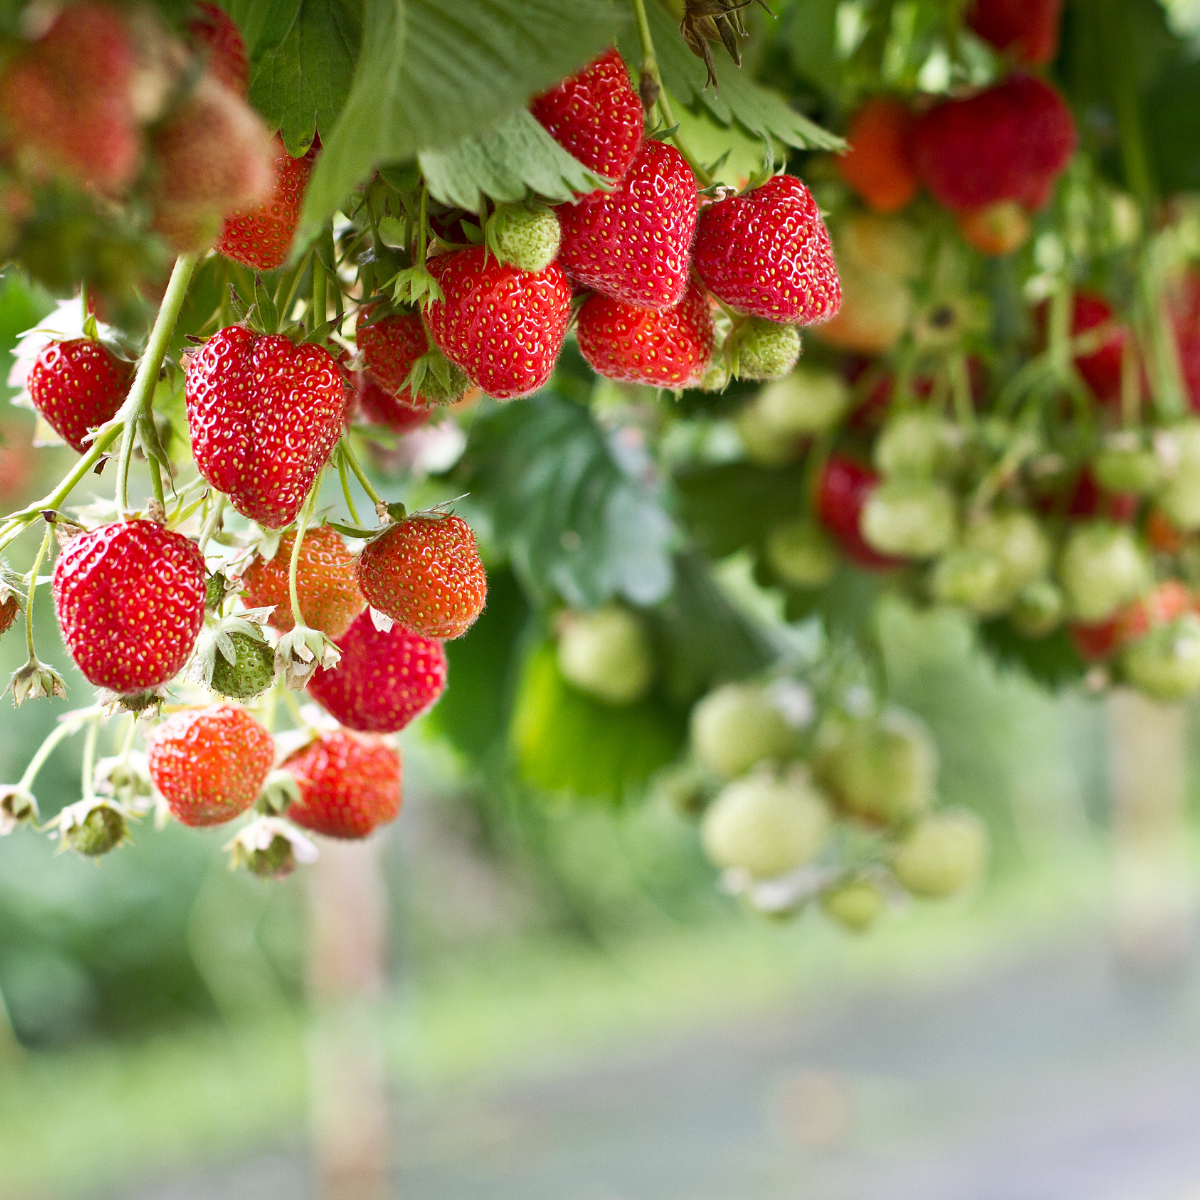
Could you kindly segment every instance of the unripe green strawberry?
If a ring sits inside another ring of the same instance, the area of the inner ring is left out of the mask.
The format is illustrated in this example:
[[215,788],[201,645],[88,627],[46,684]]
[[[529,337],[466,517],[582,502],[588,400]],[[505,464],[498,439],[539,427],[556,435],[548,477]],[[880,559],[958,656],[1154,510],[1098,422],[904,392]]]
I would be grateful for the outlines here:
[[1152,699],[1165,703],[1178,702],[1200,691],[1200,617],[1192,613],[1187,613],[1168,624],[1156,627],[1128,645],[1124,651],[1122,663],[1127,681]]
[[954,542],[957,531],[956,505],[953,495],[945,486],[930,481],[908,478],[894,478],[884,482],[872,492],[862,512],[861,531],[867,544],[881,554],[918,559],[935,557],[945,551]]
[[819,781],[839,805],[852,814],[875,821],[896,822],[907,820],[926,810],[932,802],[938,763],[937,751],[924,724],[910,712],[890,708],[878,717],[828,723],[819,733],[814,764]]
[[545,270],[557,257],[561,239],[561,228],[557,217],[551,209],[540,206],[534,207],[513,204],[499,206],[487,224],[487,244],[500,261],[522,270],[536,273]]
[[1156,439],[1156,451],[1165,476],[1165,482],[1157,497],[1157,505],[1176,529],[1186,533],[1200,528],[1200,421],[1190,419],[1181,422],[1160,433]]
[[849,408],[851,397],[850,389],[841,376],[827,372],[801,367],[784,378],[765,387],[758,394],[756,405],[764,421],[783,432],[794,436],[822,433],[833,427]]
[[1024,586],[1046,575],[1051,565],[1052,549],[1049,541],[1036,517],[1026,511],[1012,510],[1003,512],[994,512],[968,524],[963,533],[963,546],[993,555],[1001,565],[1003,574],[1002,583],[1010,598]]
[[767,774],[759,774],[728,784],[704,814],[700,832],[704,848],[711,861],[720,868],[744,870],[756,879],[773,879],[807,863],[820,853],[828,837],[832,823],[828,806],[822,794],[801,773],[778,781]]
[[935,600],[943,604],[955,606],[981,617],[995,616],[1007,609],[1012,593],[1006,585],[1003,565],[997,556],[987,551],[959,546],[952,549],[937,562],[930,578],[930,591]]
[[739,379],[759,381],[776,381],[785,378],[795,366],[801,351],[801,338],[798,326],[772,322],[754,317],[738,332],[736,346],[736,374]]
[[275,679],[274,648],[260,636],[245,632],[234,631],[228,634],[237,659],[231,663],[221,652],[215,653],[209,687],[219,695],[230,699],[248,700],[261,694],[271,686]]
[[1158,457],[1152,450],[1136,448],[1109,448],[1101,452],[1092,462],[1092,472],[1101,488],[1111,493],[1132,493],[1140,495],[1151,495],[1162,484],[1163,470]]
[[618,605],[610,605],[590,613],[569,615],[558,641],[557,656],[559,670],[568,683],[608,705],[621,706],[632,704],[646,695],[653,681],[654,671],[653,655],[643,623],[635,614]]
[[927,411],[902,412],[888,420],[876,444],[873,457],[876,467],[886,476],[928,477],[941,474],[953,467],[957,450],[958,432],[955,426],[935,413]]
[[128,836],[128,822],[119,807],[105,800],[95,801],[82,800],[62,810],[57,819],[61,831],[62,845],[83,856],[96,858],[108,853],[124,842]]
[[774,526],[767,538],[767,560],[774,573],[784,582],[793,587],[810,589],[822,587],[830,581],[836,569],[837,557],[832,541],[817,522],[807,518],[801,518]]
[[1066,602],[1062,590],[1050,580],[1038,580],[1024,587],[1018,594],[1009,615],[1012,625],[1020,632],[1029,638],[1039,638],[1047,635],[1058,628],[1065,616]]
[[839,883],[822,894],[820,903],[823,910],[829,917],[845,928],[856,933],[865,932],[886,909],[886,901],[878,886],[868,880],[858,879]]
[[1143,551],[1133,533],[1125,527],[1102,521],[1094,521],[1081,526],[1070,535],[1060,560],[1059,578],[1065,593],[1069,612],[1076,620],[1086,623],[1098,623],[1112,615],[1124,605],[1149,589],[1151,582],[1150,568]]
[[712,691],[694,706],[690,719],[691,746],[696,759],[718,776],[729,779],[742,775],[760,762],[786,760],[794,750],[795,736],[783,716],[760,687],[746,684],[729,684]]
[[897,848],[892,866],[897,879],[913,895],[928,898],[949,897],[980,878],[985,870],[988,851],[988,838],[985,826],[973,813],[959,810],[928,815],[920,820]]

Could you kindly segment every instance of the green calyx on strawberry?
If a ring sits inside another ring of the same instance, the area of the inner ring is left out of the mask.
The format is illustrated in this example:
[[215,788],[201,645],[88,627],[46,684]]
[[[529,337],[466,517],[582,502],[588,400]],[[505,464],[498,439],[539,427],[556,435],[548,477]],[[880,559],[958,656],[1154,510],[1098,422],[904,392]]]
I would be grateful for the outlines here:
[[485,226],[485,245],[502,262],[522,270],[537,273],[548,267],[558,256],[561,239],[561,226],[553,210],[543,205],[528,205],[506,204],[498,206]]
[[1200,691],[1200,617],[1193,613],[1185,613],[1169,623],[1152,628],[1141,637],[1128,644],[1122,656],[1122,670],[1127,681],[1152,699],[1166,703],[1180,702]]
[[731,335],[725,347],[731,358],[732,374],[739,379],[766,382],[784,379],[793,369],[801,353],[801,338],[798,326],[753,318]]
[[868,545],[880,554],[913,559],[934,558],[949,548],[957,535],[957,516],[955,500],[949,489],[933,481],[910,478],[893,478],[885,481],[872,492],[864,507],[861,518],[861,532]]
[[0,785],[0,836],[8,835],[20,824],[24,822],[36,823],[39,815],[36,799],[30,791],[17,785]]
[[315,844],[292,823],[277,816],[259,816],[246,824],[224,848],[229,852],[231,869],[243,868],[264,879],[282,880],[292,873],[298,864],[308,864],[316,861],[319,853]]
[[958,810],[926,815],[919,820],[898,846],[892,860],[892,870],[903,887],[915,896],[933,899],[948,898],[980,879],[986,867],[988,852],[987,829],[976,815],[968,811]]
[[50,825],[57,829],[63,848],[72,850],[84,857],[96,858],[108,853],[126,841],[129,836],[128,815],[121,805],[107,799],[85,799],[63,808]]
[[275,651],[265,637],[262,627],[270,618],[271,610],[264,608],[248,610],[212,622],[202,633],[198,643],[196,660],[199,677],[210,690],[223,697],[244,701],[260,695],[273,684],[275,676]]

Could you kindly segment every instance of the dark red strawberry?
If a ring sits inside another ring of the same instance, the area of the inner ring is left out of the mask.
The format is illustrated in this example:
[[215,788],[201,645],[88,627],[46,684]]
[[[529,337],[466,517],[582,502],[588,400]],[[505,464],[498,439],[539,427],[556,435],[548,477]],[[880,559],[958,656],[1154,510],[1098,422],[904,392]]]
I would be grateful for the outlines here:
[[866,543],[860,529],[860,518],[871,492],[880,484],[880,477],[873,471],[848,458],[833,454],[825,463],[818,480],[816,498],[817,515],[828,530],[833,534],[847,558],[859,565],[871,569],[886,569],[903,565],[903,561],[880,555]]
[[738,311],[777,322],[808,324],[827,320],[836,314],[841,304],[841,290],[829,236],[812,194],[799,179],[782,174],[749,191],[708,206],[700,216],[693,262],[702,281],[716,297]]
[[63,439],[77,452],[82,453],[86,448],[84,440],[87,434],[113,417],[123,402],[133,376],[133,364],[119,358],[100,341],[86,338],[48,342],[39,354],[27,378],[27,390],[36,409]]
[[974,32],[998,50],[1010,54],[1018,61],[1037,66],[1045,65],[1053,61],[1058,50],[1063,0],[976,0],[967,13],[967,23]]
[[297,825],[329,837],[348,839],[364,839],[379,825],[389,823],[399,815],[402,801],[400,754],[381,739],[340,730],[323,734],[285,760],[283,767],[294,774],[301,796],[289,806],[288,815]]
[[283,265],[287,259],[318,149],[315,144],[303,156],[293,157],[287,150],[279,134],[275,138],[275,184],[269,199],[251,209],[236,212],[225,219],[216,248],[226,258],[257,270],[273,270]]
[[356,330],[356,342],[366,369],[382,387],[393,395],[404,393],[404,399],[410,403],[413,397],[404,387],[414,364],[429,348],[429,341],[421,317],[414,313],[399,313],[374,319],[374,306],[367,306]]
[[259,335],[238,325],[220,331],[195,352],[185,356],[185,400],[193,453],[200,472],[211,485],[228,495],[240,513],[272,529],[286,525],[296,517],[319,472],[342,433],[346,404],[342,376],[333,355],[315,344],[294,345],[282,335]]
[[410,516],[368,543],[359,556],[357,571],[360,590],[372,606],[409,629],[429,638],[456,638],[463,635],[482,611],[486,600],[487,580],[470,527],[459,517],[437,512]]
[[679,151],[659,140],[645,139],[619,186],[609,193],[601,192],[558,209],[562,234],[559,260],[573,280],[613,298],[642,307],[665,309],[680,303],[687,284],[690,251],[696,226],[698,199],[695,177]]
[[55,565],[52,588],[57,615],[66,645],[80,670],[94,684],[127,696],[146,691],[172,679],[189,659],[204,619],[205,577],[203,556],[193,541],[146,519],[112,523],[69,539]]
[[530,107],[535,118],[572,156],[592,171],[613,180],[620,180],[629,168],[642,140],[644,117],[641,101],[631,85],[628,72],[617,50],[611,48],[586,68],[535,99]]
[[[1126,325],[1112,324],[1112,330],[1098,349],[1089,354],[1076,357],[1075,365],[1099,401],[1106,403],[1119,401],[1122,389],[1123,359],[1132,334]],[[1104,297],[1094,293],[1076,292],[1073,304],[1072,333],[1076,337],[1089,331],[1113,323],[1114,310]]]
[[242,708],[229,704],[220,704],[201,709],[191,709],[173,714],[146,738],[147,765],[153,782],[175,817],[184,825],[199,827],[224,823],[243,813],[253,804],[274,761],[274,743],[270,734]]
[[435,411],[431,405],[403,400],[380,385],[368,370],[352,374],[350,382],[356,399],[360,418],[368,423],[387,427],[397,433],[405,433],[426,424]]
[[343,655],[336,668],[317,671],[308,685],[308,692],[341,724],[360,732],[387,733],[401,730],[435,703],[446,686],[447,662],[441,641],[424,638],[395,623],[386,633],[377,629],[369,612],[364,612],[352,623],[348,631],[336,641]]
[[666,311],[634,307],[603,295],[594,295],[586,301],[578,313],[577,334],[581,354],[598,374],[623,382],[680,390],[698,383],[712,357],[714,331],[709,301],[700,288],[692,283],[679,305]]
[[537,391],[549,378],[562,345],[569,316],[571,292],[569,282],[557,262],[534,274],[501,263],[482,246],[437,256],[428,265],[445,298],[430,305],[425,315],[430,335],[447,359],[461,367],[471,381],[496,400],[513,399]]
[[241,97],[247,96],[249,89],[249,64],[246,46],[237,25],[229,14],[209,0],[200,0],[195,6],[196,14],[187,26],[194,43],[208,54],[206,65],[210,73]]

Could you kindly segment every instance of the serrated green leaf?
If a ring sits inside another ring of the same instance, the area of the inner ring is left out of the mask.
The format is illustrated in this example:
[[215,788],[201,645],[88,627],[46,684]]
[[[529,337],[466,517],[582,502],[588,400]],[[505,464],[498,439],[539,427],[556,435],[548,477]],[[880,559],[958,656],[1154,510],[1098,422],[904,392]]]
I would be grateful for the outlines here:
[[570,201],[574,195],[609,185],[607,180],[584,167],[561,147],[526,109],[520,109],[483,134],[463,139],[448,148],[422,151],[417,158],[431,194],[441,202],[475,212],[481,211],[483,195],[500,203],[521,202],[530,192],[549,201]]

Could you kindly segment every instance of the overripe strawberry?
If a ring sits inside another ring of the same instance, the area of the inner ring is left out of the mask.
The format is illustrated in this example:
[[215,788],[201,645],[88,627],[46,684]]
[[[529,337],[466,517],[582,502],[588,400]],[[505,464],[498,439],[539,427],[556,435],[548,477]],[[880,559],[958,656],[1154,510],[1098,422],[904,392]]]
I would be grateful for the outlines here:
[[52,588],[57,616],[64,640],[79,669],[94,684],[128,696],[144,692],[170,680],[187,663],[204,618],[205,580],[203,557],[194,542],[149,520],[114,522],[69,539],[54,568]]
[[37,174],[61,174],[114,193],[131,183],[139,169],[142,145],[135,107],[136,49],[122,12],[114,5],[86,0],[62,7],[45,35],[7,62],[0,73],[0,110],[11,147],[17,158]]
[[320,470],[342,433],[346,403],[341,373],[331,353],[314,344],[294,345],[282,335],[261,336],[241,326],[231,326],[217,333],[195,352],[185,356],[185,400],[193,453],[200,472],[212,486],[227,494],[240,513],[273,529],[294,520]]
[[[367,605],[356,580],[355,558],[346,547],[340,535],[330,526],[321,525],[308,529],[301,545],[297,568],[297,592],[301,613],[307,626],[335,639],[342,636]],[[240,581],[247,606],[253,608],[275,607],[268,623],[284,634],[294,628],[289,589],[290,560],[296,534],[290,531],[282,535],[276,554],[269,560],[257,554],[242,574]]]
[[124,399],[133,375],[133,365],[119,358],[100,341],[85,337],[66,341],[50,341],[40,352],[27,378],[27,390],[36,409],[62,438],[77,452],[82,453],[86,448],[84,440],[89,431],[103,424],[115,415]]
[[875,211],[885,213],[896,212],[908,205],[915,197],[920,186],[914,157],[913,140],[914,116],[906,105],[897,100],[881,97],[867,101],[852,118],[846,135],[850,149],[836,160],[838,172],[846,183]]
[[207,53],[206,70],[241,97],[245,97],[249,90],[249,64],[246,46],[237,25],[230,15],[210,0],[200,0],[195,6],[196,14],[188,24],[188,30],[193,42]]
[[496,400],[513,399],[537,391],[549,379],[565,336],[571,297],[570,283],[557,263],[536,274],[500,263],[481,246],[442,255],[429,261],[429,270],[441,287],[444,298],[430,305],[425,315],[430,335],[445,357],[462,368],[471,381]]
[[880,478],[875,472],[851,459],[835,454],[826,461],[818,480],[816,498],[817,513],[822,523],[836,539],[846,557],[860,566],[878,570],[901,565],[902,560],[889,558],[879,554],[866,543],[860,529],[860,518],[871,493],[879,486]]
[[389,823],[399,815],[402,801],[400,754],[382,740],[340,730],[322,735],[287,758],[282,766],[295,776],[301,797],[290,805],[288,815],[297,825],[329,837],[351,839],[365,838],[379,825]]
[[359,556],[357,570],[359,586],[370,605],[424,637],[453,639],[463,635],[482,611],[486,600],[487,580],[470,527],[460,517],[436,512],[410,516],[368,543]]
[[229,821],[251,807],[275,759],[272,735],[239,706],[220,704],[201,709],[191,709],[173,714],[147,737],[147,764],[151,778],[173,814],[182,824],[195,827],[211,826]]
[[679,390],[697,384],[712,356],[714,330],[708,299],[694,283],[676,307],[663,311],[636,307],[603,295],[592,295],[578,313],[577,334],[581,354],[598,374],[624,382]]
[[841,303],[841,290],[829,235],[812,194],[798,178],[782,174],[749,191],[708,206],[700,216],[693,261],[701,280],[718,299],[739,311],[771,321],[804,324],[824,321],[836,315]]
[[363,612],[337,642],[343,656],[335,668],[318,670],[308,685],[309,693],[342,725],[361,732],[384,733],[399,731],[436,702],[446,686],[447,662],[441,641],[424,638],[395,623],[389,631],[377,630],[370,613]]
[[1037,66],[1045,65],[1053,61],[1058,49],[1063,0],[976,0],[967,13],[967,23],[975,33],[998,50],[1010,54],[1018,61]]
[[257,270],[268,271],[282,266],[287,259],[318,149],[315,144],[303,156],[293,157],[287,150],[280,135],[275,134],[274,187],[266,202],[247,210],[235,212],[225,219],[215,249],[226,258]]
[[938,202],[955,213],[984,208],[1005,201],[1016,201],[1030,211],[1041,207],[1048,198],[1056,176],[1064,170],[1075,149],[1076,133],[1072,116],[1059,94],[1044,81],[1016,72],[1001,83],[968,98],[947,100],[918,119],[914,134],[916,161],[923,182]]
[[20,611],[19,600],[13,595],[9,595],[0,602],[0,634],[6,632],[13,624]]
[[583,70],[535,99],[530,106],[532,114],[560,145],[587,168],[610,179],[620,180],[630,167],[642,138],[644,119],[641,101],[631,86],[628,72],[617,50],[611,48]]
[[698,199],[695,177],[678,149],[650,138],[643,142],[622,182],[611,192],[600,192],[558,210],[562,232],[560,262],[572,279],[587,287],[624,302],[644,308],[669,309],[679,303],[687,287],[690,251],[696,227]]

